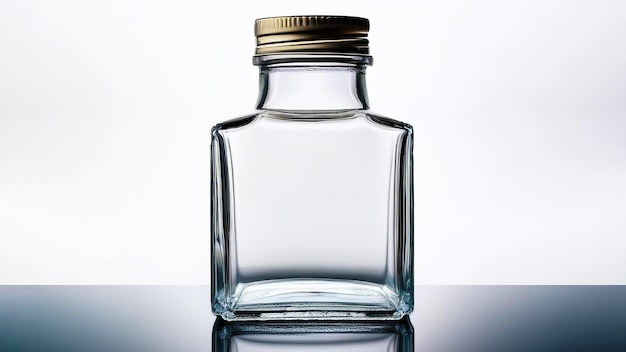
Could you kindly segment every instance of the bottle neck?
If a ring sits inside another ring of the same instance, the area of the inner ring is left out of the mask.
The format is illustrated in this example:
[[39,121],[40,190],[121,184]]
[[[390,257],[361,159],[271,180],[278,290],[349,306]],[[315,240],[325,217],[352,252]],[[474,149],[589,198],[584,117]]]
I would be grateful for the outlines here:
[[289,63],[265,65],[260,65],[260,87],[257,108],[263,110],[300,111],[321,111],[369,109],[365,79],[365,65],[360,64],[328,63],[314,62],[316,63]]

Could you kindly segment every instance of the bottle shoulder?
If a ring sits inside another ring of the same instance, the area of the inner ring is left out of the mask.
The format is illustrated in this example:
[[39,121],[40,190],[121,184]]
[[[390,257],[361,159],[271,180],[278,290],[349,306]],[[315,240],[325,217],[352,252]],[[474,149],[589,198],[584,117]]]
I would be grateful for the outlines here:
[[221,133],[231,134],[257,128],[268,129],[314,129],[318,128],[357,129],[379,130],[383,132],[393,132],[412,135],[412,128],[410,124],[364,110],[324,111],[290,111],[260,110],[254,113],[222,122],[212,127],[212,134]]
[[413,126],[407,123],[387,117],[373,113],[368,111],[366,114],[367,118],[374,123],[383,126],[407,131],[408,133],[412,134],[413,130]]
[[220,131],[228,130],[232,130],[236,129],[243,128],[252,124],[260,117],[260,112],[256,112],[251,114],[231,119],[218,123],[212,127],[211,131],[213,136]]

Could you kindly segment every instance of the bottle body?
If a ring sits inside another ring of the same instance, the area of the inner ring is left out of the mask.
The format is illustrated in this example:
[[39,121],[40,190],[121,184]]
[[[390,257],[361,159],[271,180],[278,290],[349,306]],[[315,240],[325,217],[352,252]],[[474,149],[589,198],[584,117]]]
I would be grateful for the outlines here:
[[412,131],[410,125],[370,114],[365,109],[321,111],[261,110],[254,115],[216,125],[212,131],[212,296],[214,312],[228,320],[319,319],[399,319],[413,308],[412,171]]

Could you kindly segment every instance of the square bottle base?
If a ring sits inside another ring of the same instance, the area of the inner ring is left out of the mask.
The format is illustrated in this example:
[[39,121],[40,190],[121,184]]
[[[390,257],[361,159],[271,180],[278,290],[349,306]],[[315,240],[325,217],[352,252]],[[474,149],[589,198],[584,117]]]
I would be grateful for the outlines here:
[[410,312],[410,306],[402,302],[400,298],[386,286],[359,281],[308,279],[290,280],[268,280],[251,284],[239,284],[230,300],[230,304],[215,304],[215,313],[230,321],[247,320],[398,320]]

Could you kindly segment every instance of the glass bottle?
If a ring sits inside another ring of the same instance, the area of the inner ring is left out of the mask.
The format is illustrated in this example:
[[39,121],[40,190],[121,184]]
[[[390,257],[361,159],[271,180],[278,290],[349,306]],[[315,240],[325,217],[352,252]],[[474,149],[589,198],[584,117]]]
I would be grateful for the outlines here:
[[257,47],[254,63],[260,67],[260,90],[256,113],[218,124],[212,128],[211,162],[212,206],[212,304],[214,313],[228,320],[329,319],[338,320],[397,320],[413,309],[413,220],[412,177],[412,129],[410,125],[370,113],[365,83],[365,67],[371,63],[367,37],[370,22],[365,18],[334,16],[291,16],[259,19],[255,24]]

